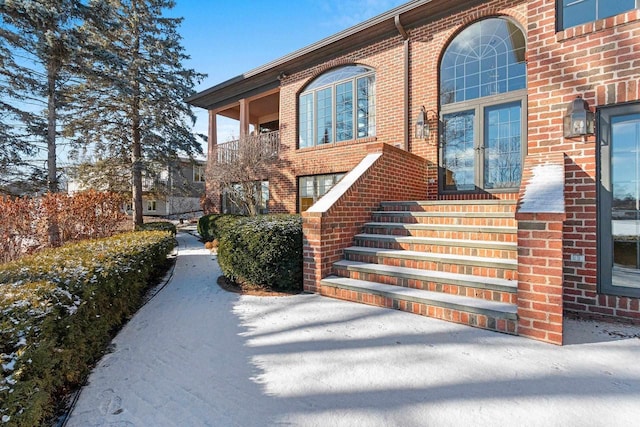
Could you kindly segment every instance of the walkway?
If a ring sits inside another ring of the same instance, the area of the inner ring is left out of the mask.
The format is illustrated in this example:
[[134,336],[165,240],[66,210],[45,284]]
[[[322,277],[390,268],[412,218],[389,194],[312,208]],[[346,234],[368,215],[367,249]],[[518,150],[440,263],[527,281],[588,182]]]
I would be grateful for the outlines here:
[[67,426],[345,426],[450,426],[465,425],[510,426],[515,425],[548,426],[632,426],[640,419],[640,338],[640,328],[582,322],[568,322],[570,345],[558,347],[521,338],[489,332],[391,310],[344,302],[307,294],[284,297],[250,297],[224,292],[215,282],[220,272],[214,259],[191,234],[178,233],[179,247],[174,274],[167,286],[145,305],[113,341],[113,352],[104,357],[93,372],[68,421]]

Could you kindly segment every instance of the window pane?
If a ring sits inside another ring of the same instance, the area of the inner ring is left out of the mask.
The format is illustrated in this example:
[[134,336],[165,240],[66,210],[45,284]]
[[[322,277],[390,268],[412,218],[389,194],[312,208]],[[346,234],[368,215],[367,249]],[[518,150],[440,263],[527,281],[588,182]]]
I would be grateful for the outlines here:
[[594,21],[596,20],[596,0],[563,0],[563,28],[566,28],[584,23]]
[[260,184],[260,199],[259,210],[261,214],[267,214],[268,212],[269,190],[269,181],[262,181]]
[[562,17],[563,21],[561,25],[563,29],[616,15],[636,8],[636,0],[562,0]]
[[613,245],[613,286],[640,287],[640,138],[640,114],[627,115],[614,117],[611,122],[612,145],[611,150],[611,176],[612,200],[611,210]]
[[326,88],[328,89],[321,90],[316,93],[317,126],[316,140],[318,145],[333,142],[332,115],[332,92],[331,88]]
[[328,71],[311,82],[299,97],[299,109],[298,113],[299,131],[299,148],[375,135],[375,76],[369,68],[355,65],[342,67]]
[[298,182],[300,195],[300,212],[304,212],[331,189],[345,174],[339,173],[341,174],[329,174],[298,178]]
[[597,19],[601,19],[616,15],[627,11],[635,8],[635,4],[636,0],[598,0]]
[[344,83],[336,85],[336,141],[341,141],[353,139],[353,85],[352,80]]
[[300,96],[299,103],[299,147],[301,148],[313,146],[313,93]]
[[471,25],[461,32],[451,43],[447,48],[441,64],[441,104],[455,103],[525,88],[525,40],[524,35],[517,26],[505,19],[499,18],[489,18]]
[[375,135],[375,76],[368,76],[357,80],[357,134],[358,138],[366,137]]
[[443,115],[444,129],[443,162],[443,166],[445,177],[445,189],[452,190],[472,190],[475,188],[474,181],[475,170],[474,165],[475,156],[474,141],[474,130],[475,110],[464,111]]
[[369,68],[362,66],[351,65],[353,66],[345,66],[328,71],[317,78],[307,86],[306,90],[310,90],[318,88],[345,80],[352,79],[358,75],[371,72]]
[[514,188],[519,186],[521,173],[521,105],[519,101],[514,103],[504,104],[485,108],[485,113],[484,188]]

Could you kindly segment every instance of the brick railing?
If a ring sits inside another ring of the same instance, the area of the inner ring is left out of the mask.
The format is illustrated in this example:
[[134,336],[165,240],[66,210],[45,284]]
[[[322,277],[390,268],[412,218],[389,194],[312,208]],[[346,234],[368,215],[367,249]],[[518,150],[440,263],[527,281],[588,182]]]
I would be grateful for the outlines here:
[[377,209],[382,201],[413,200],[424,200],[427,195],[427,161],[423,158],[387,144],[375,143],[367,147],[368,155],[330,191],[307,211],[303,213],[303,246],[304,290],[308,292],[318,292],[320,288],[320,281],[331,273],[333,264],[343,258],[343,249],[353,244],[354,236],[362,231],[364,223],[371,220],[372,212]]

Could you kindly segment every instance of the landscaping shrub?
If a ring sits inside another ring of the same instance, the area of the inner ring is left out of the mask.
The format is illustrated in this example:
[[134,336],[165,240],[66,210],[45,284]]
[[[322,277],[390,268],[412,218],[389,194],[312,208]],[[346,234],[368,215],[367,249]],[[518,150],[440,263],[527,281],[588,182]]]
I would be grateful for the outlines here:
[[218,260],[221,268],[226,277],[241,284],[246,286],[273,290],[294,292],[302,290],[302,221],[300,215],[272,215],[246,218],[235,222],[233,227],[226,228],[220,237],[218,252]]
[[114,334],[140,306],[144,292],[167,263],[167,256],[176,242],[169,233],[158,231],[120,233],[114,237],[69,244],[56,249],[47,249],[0,267],[0,418],[2,426],[34,426],[46,424],[55,414],[66,393],[81,384],[92,366],[103,353]]
[[165,231],[170,233],[175,236],[177,232],[176,226],[173,223],[165,221],[152,221],[154,222],[145,223],[140,226],[136,226],[136,231]]
[[215,239],[219,239],[225,228],[232,226],[236,222],[244,217],[239,215],[231,214],[209,214],[201,217],[198,222],[197,230],[201,237],[202,241],[207,242],[212,241]]
[[48,193],[40,197],[28,197],[16,198],[0,196],[0,263],[12,261],[52,244],[47,225],[55,223],[58,229],[56,242],[62,243],[109,236],[118,232],[125,215],[122,209],[124,198],[119,194],[89,190],[71,195],[64,193]]

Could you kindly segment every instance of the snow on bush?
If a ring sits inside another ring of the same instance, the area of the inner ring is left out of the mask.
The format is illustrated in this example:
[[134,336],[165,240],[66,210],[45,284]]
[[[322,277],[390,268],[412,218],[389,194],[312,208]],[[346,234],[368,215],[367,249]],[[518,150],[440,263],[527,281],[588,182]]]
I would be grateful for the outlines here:
[[175,244],[171,233],[157,231],[123,233],[110,238],[70,244],[54,249],[47,249],[8,264],[0,264],[0,412],[4,425],[41,425],[56,413],[56,405],[69,390],[80,385],[91,365],[102,354],[112,335],[139,306],[143,294],[154,274],[166,261],[166,257]]
[[285,291],[300,291],[302,287],[302,218],[298,215],[270,215],[250,217],[235,222],[233,227],[226,228],[219,238],[218,259],[221,269],[228,278],[246,286],[251,287]]

